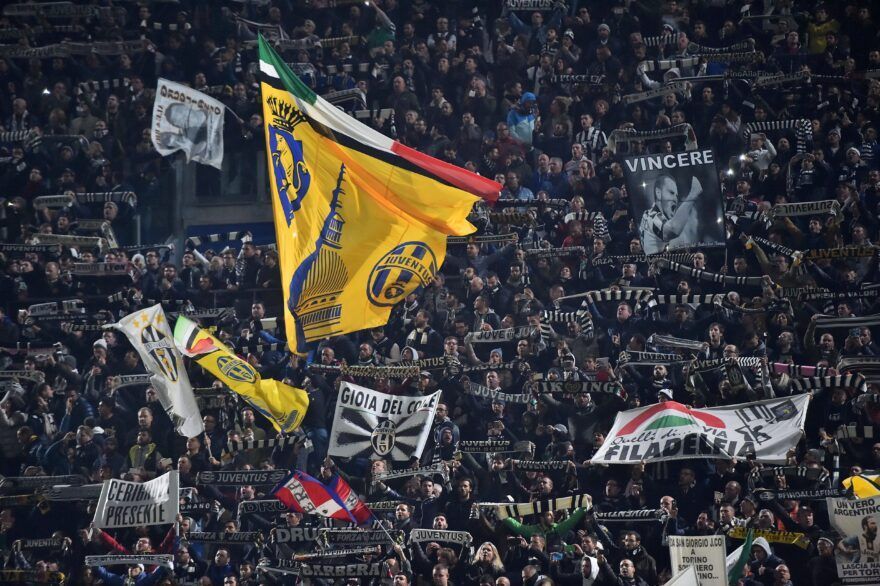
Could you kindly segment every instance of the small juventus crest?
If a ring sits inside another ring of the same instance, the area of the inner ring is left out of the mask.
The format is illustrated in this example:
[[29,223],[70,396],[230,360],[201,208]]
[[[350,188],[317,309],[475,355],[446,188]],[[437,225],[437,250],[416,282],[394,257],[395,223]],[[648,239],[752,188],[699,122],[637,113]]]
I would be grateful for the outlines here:
[[374,450],[379,456],[384,456],[390,453],[394,447],[396,438],[396,427],[393,421],[389,420],[385,420],[378,425],[373,431],[371,435],[371,443]]

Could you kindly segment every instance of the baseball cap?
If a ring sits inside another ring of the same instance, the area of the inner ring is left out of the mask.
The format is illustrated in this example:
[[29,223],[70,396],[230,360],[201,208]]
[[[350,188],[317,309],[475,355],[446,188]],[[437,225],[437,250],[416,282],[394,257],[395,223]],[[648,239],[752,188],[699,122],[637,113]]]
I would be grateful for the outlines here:
[[673,399],[673,392],[672,390],[667,388],[663,388],[658,391],[658,399],[661,395],[666,397],[671,400]]
[[610,32],[610,30],[611,30],[609,25],[605,23],[603,23],[599,25],[597,30],[603,30],[603,29]]

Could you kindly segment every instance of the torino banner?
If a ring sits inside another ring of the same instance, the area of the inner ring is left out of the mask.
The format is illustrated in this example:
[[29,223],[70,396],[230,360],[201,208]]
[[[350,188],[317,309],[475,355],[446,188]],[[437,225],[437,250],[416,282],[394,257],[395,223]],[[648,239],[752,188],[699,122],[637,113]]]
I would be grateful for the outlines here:
[[441,391],[425,396],[411,397],[390,395],[357,385],[343,382],[340,388],[330,439],[329,455],[341,457],[367,457],[373,454],[404,462],[412,457],[420,457],[428,437],[440,397]]
[[726,566],[726,558],[725,537],[721,535],[713,535],[709,536],[668,536],[673,571],[678,572],[692,567],[695,571],[697,579],[695,583],[701,586],[728,586]]
[[868,498],[855,500],[836,498],[827,499],[829,516],[833,528],[844,537],[835,548],[835,558],[839,576],[845,584],[870,585],[880,584],[880,535],[878,535],[878,524],[880,524],[880,495]]
[[179,475],[177,471],[171,471],[153,480],[143,483],[112,479],[104,482],[95,513],[94,525],[99,528],[112,528],[167,524],[175,523],[179,508]]
[[618,413],[610,433],[591,461],[606,464],[632,464],[648,461],[682,460],[696,457],[726,459],[738,458],[743,459],[753,453],[759,462],[785,464],[787,451],[795,446],[802,436],[809,394],[743,404],[703,409],[697,409],[672,401]]
[[151,135],[153,144],[157,151],[165,157],[179,150],[184,151],[188,163],[192,160],[221,169],[224,149],[223,132],[225,107],[223,103],[207,95],[186,86],[161,78],[159,78],[153,110]]
[[722,200],[713,152],[709,150],[694,150],[685,152],[628,157],[623,160],[628,193],[632,203],[644,252],[648,255],[661,253],[665,251],[703,245],[723,244],[725,240],[723,219]]

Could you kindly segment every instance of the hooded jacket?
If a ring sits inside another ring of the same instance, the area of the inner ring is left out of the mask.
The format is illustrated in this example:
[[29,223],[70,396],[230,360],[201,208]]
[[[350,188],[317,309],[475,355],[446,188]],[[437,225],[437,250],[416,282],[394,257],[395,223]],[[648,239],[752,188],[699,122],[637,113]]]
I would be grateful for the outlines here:
[[[774,579],[774,571],[776,567],[785,561],[774,554],[767,540],[763,537],[757,537],[753,543],[753,547],[759,546],[766,552],[767,556],[764,561],[753,560],[749,563],[752,574],[757,581],[768,586],[772,586]],[[765,568],[762,575],[759,571],[761,567]]]

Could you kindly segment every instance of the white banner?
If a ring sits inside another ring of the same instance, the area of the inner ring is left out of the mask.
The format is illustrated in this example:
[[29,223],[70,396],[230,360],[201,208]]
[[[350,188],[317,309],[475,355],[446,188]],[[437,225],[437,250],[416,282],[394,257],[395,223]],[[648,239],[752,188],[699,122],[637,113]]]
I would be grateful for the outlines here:
[[613,426],[605,441],[592,459],[592,463],[615,464],[632,464],[648,461],[678,460],[695,458],[744,459],[753,453],[758,462],[785,464],[787,451],[795,446],[801,437],[810,395],[803,395],[714,408],[696,409],[676,402],[670,401],[618,413]]
[[692,567],[688,567],[681,570],[677,573],[667,582],[665,586],[700,586],[700,583],[698,579],[696,570]]
[[207,95],[186,86],[161,78],[159,78],[153,109],[151,135],[153,144],[157,151],[165,157],[183,149],[188,162],[193,161],[213,166],[220,170],[222,164],[224,147],[223,142],[223,132],[225,107],[223,103]]
[[878,524],[880,524],[880,495],[868,498],[853,500],[834,498],[827,499],[829,516],[833,528],[844,537],[838,544],[835,550],[835,557],[839,576],[845,584],[874,585],[880,583],[880,535],[878,535]]
[[146,483],[133,482],[114,479],[104,481],[95,514],[94,523],[97,528],[113,528],[168,524],[175,523],[179,510],[179,475],[177,471],[171,471]]
[[329,455],[341,457],[367,457],[373,454],[404,462],[412,457],[420,457],[427,439],[440,397],[440,390],[428,396],[412,397],[390,395],[357,385],[343,382],[340,388],[330,440]]
[[[672,569],[678,574],[689,567],[695,570],[696,580],[692,583],[700,586],[728,586],[726,567],[726,558],[725,537],[721,535],[713,535],[711,536],[668,536]],[[682,585],[691,583],[683,580]]]
[[161,305],[157,304],[128,315],[117,323],[106,326],[123,332],[140,356],[146,369],[152,374],[150,381],[156,389],[160,402],[173,422],[178,433],[186,437],[195,437],[204,431],[203,423],[181,355],[174,344],[170,328]]

